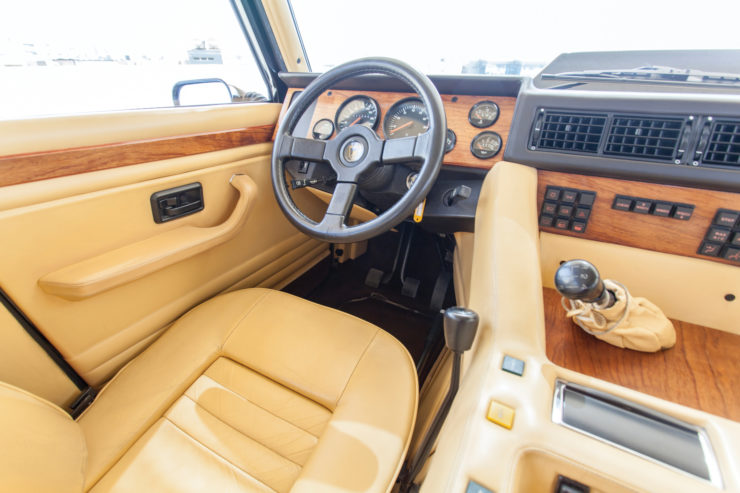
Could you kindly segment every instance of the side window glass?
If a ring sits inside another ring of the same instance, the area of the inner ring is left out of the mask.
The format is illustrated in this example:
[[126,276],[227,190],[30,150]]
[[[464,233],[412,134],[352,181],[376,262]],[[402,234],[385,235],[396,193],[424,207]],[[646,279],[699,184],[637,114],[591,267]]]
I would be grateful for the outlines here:
[[41,0],[36,2],[13,2],[0,8],[0,119],[11,119],[108,111],[239,102],[265,101],[269,92],[229,0],[129,0],[122,2],[107,0]]

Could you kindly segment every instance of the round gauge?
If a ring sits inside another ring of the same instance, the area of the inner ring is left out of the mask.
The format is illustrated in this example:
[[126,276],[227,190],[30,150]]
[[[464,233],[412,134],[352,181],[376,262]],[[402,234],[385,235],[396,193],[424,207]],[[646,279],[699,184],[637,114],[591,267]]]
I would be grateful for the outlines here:
[[429,126],[429,121],[426,109],[422,101],[417,98],[409,98],[397,102],[390,108],[384,118],[383,125],[383,129],[386,139],[394,139],[398,138],[416,136],[428,130]]
[[494,101],[480,101],[471,108],[468,119],[472,125],[478,128],[484,128],[492,126],[499,116],[499,107]]
[[334,132],[334,125],[332,121],[328,119],[322,119],[314,124],[312,132],[315,139],[324,140],[328,140]]
[[338,131],[354,125],[363,125],[373,130],[377,127],[379,111],[379,105],[375,100],[367,96],[359,95],[348,99],[341,105],[336,114],[335,119],[336,127]]
[[500,150],[502,146],[502,138],[497,132],[486,131],[478,134],[471,142],[471,151],[474,156],[480,159],[487,159],[496,155]]
[[446,134],[445,153],[447,153],[454,149],[454,148],[456,144],[456,135],[454,131],[448,128]]

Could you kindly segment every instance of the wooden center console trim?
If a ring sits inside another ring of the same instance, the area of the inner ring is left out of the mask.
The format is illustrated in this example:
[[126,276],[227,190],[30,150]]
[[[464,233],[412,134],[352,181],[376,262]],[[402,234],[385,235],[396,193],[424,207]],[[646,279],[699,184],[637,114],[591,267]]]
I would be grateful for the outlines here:
[[261,143],[270,142],[275,125],[264,125],[221,131],[146,140],[107,144],[96,146],[49,151],[0,157],[0,186],[5,186],[138,164],[192,155]]
[[[443,162],[446,165],[488,169],[503,159],[504,150],[509,134],[516,101],[515,97],[454,95],[442,95],[447,119],[447,126],[455,132],[457,141],[454,149],[445,155]],[[316,122],[325,118],[334,122],[335,115],[342,102],[355,95],[366,95],[375,99],[380,107],[379,122],[376,131],[381,138],[385,138],[382,128],[382,123],[386,113],[396,102],[415,95],[411,93],[335,90],[325,92],[319,97],[310,121],[309,134],[303,137],[311,137],[310,132]],[[472,155],[470,147],[473,138],[482,131],[494,131],[502,137],[502,147],[498,154],[490,159],[481,160]],[[491,127],[480,129],[471,125],[468,120],[469,111],[475,103],[486,100],[494,101],[499,107],[500,112],[497,120]],[[279,117],[281,121],[294,92],[301,89],[289,88]]]
[[[542,231],[581,238],[714,261],[736,266],[740,264],[719,258],[704,256],[697,253],[718,208],[740,210],[740,194],[632,181],[538,170],[538,215],[541,210],[547,185],[593,191],[597,193],[585,234],[581,234],[552,227],[539,227]],[[611,209],[616,194],[668,202],[694,204],[695,208],[691,217],[688,221],[631,212],[625,212]]]
[[655,353],[645,353],[616,347],[590,336],[566,317],[560,302],[561,296],[553,289],[543,288],[546,331],[546,352],[548,359],[558,366],[620,385],[650,395],[736,421],[740,421],[740,395],[737,391],[737,383],[740,379],[740,367],[737,363],[737,356],[740,352],[740,336],[734,334],[680,321],[673,320],[676,331],[677,341],[673,348]]

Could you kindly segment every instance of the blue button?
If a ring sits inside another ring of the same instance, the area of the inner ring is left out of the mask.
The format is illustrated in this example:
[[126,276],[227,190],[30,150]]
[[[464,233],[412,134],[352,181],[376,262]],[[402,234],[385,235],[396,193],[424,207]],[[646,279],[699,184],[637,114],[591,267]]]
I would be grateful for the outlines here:
[[503,361],[501,369],[515,375],[522,376],[524,371],[525,363],[524,361],[507,355],[505,355]]
[[465,493],[494,493],[493,491],[487,488],[472,480],[470,480],[467,486]]

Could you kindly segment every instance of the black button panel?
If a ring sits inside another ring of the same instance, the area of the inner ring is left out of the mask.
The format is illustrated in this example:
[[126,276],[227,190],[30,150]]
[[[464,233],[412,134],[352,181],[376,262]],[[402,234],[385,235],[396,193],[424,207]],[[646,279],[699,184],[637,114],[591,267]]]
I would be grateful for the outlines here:
[[740,211],[724,209],[719,209],[707,231],[704,240],[701,244],[697,253],[700,255],[721,258],[734,262],[740,263]]
[[662,217],[666,217],[681,220],[689,220],[693,213],[694,205],[664,201],[620,195],[616,195],[612,205],[612,209],[627,212],[632,212],[642,214],[647,214]]
[[538,224],[542,227],[553,227],[557,229],[570,231],[578,233],[585,233],[587,225],[596,196],[596,192],[584,190],[551,186],[547,185]]

